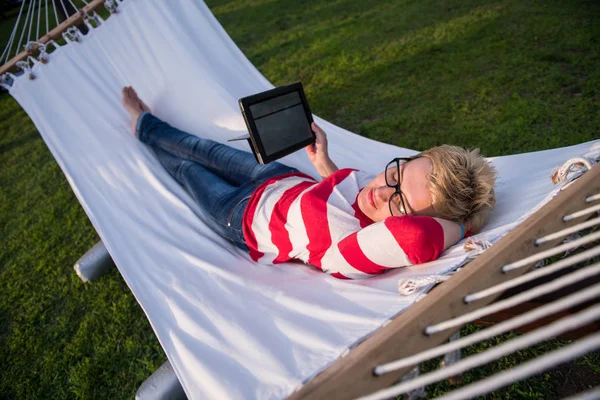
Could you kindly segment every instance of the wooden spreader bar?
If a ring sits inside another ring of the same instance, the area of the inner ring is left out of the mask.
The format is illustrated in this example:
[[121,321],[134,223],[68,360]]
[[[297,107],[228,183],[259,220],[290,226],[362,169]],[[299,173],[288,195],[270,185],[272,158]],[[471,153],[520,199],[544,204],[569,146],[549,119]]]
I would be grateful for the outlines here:
[[465,295],[493,286],[526,273],[529,268],[521,268],[505,273],[501,273],[502,266],[519,260],[534,253],[551,248],[565,239],[561,238],[536,246],[535,239],[584,221],[590,215],[563,222],[563,216],[591,206],[584,198],[600,193],[600,165],[596,165],[529,218],[445,282],[440,285],[424,298],[357,346],[289,397],[289,399],[350,399],[369,394],[397,382],[411,367],[375,377],[372,371],[376,366],[409,356],[444,343],[454,332],[450,330],[427,336],[423,333],[426,327],[465,314],[495,301],[502,293],[468,304],[463,301]]
[[[37,42],[43,44],[59,39],[65,31],[67,31],[70,27],[78,25],[84,22],[84,16],[104,6],[105,0],[92,0],[90,3],[79,10],[45,35],[38,39]],[[1,75],[7,72],[13,72],[18,69],[17,64],[20,61],[24,61],[30,56],[34,57],[37,53],[37,50],[34,45],[32,50],[25,50],[20,53],[11,59],[5,64],[0,67],[0,75]]]

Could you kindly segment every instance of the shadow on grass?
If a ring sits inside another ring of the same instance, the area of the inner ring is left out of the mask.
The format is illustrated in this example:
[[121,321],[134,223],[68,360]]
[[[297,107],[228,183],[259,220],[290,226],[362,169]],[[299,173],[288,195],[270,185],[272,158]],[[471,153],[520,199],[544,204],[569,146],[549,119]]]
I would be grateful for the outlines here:
[[16,148],[26,145],[32,141],[39,139],[39,135],[36,131],[25,134],[16,139],[4,144],[0,144],[0,156],[3,156],[4,154],[9,152]]

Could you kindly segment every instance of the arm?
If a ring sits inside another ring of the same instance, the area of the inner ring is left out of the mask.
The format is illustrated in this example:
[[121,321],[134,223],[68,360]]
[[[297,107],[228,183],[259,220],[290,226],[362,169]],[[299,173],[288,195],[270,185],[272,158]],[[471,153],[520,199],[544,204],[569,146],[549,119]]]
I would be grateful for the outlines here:
[[459,242],[464,236],[464,226],[461,231],[460,225],[456,223],[451,221],[439,218],[434,218],[442,227],[444,234],[444,250]]
[[336,244],[336,248],[339,253],[339,257],[332,257],[329,265],[322,265],[323,269],[332,274],[352,279],[360,279],[380,274],[388,269],[420,264],[437,259],[444,250],[460,240],[460,227],[451,221],[425,216],[388,217],[385,221],[373,224],[359,231],[349,235]]
[[306,147],[306,149],[309,159],[316,169],[322,178],[326,178],[339,169],[330,158],[328,154],[328,146],[326,134],[317,124],[313,122],[311,127],[316,136],[316,142],[313,144]]

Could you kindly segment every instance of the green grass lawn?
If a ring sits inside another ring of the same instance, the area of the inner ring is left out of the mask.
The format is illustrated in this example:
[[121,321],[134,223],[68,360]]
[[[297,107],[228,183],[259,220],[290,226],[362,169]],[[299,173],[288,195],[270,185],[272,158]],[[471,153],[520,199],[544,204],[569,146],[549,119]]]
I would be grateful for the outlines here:
[[[418,150],[443,143],[480,148],[485,155],[494,156],[571,145],[600,137],[600,3],[593,0],[500,0],[396,1],[332,0],[328,1],[260,0],[207,0],[209,7],[254,65],[275,85],[302,80],[314,113],[363,136]],[[24,110],[5,92],[0,95],[0,236],[3,242],[0,257],[0,399],[107,399],[132,398],[139,385],[166,359],[142,311],[117,271],[113,271],[93,284],[83,285],[72,271],[72,264],[99,239],[51,155]],[[493,394],[493,399],[553,399],[577,392],[600,382],[600,356],[594,354]],[[463,379],[468,382],[518,364],[528,358],[565,344],[555,339],[472,372]],[[12,27],[12,20],[0,21],[0,43],[3,48]],[[448,382],[430,387],[429,395],[441,394],[449,388]],[[466,350],[473,354],[514,334]]]

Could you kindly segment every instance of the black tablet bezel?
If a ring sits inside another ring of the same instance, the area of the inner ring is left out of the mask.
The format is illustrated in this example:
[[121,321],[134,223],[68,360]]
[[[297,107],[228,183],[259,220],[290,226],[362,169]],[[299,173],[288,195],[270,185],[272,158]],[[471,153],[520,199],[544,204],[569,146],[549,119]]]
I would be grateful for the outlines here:
[[[313,122],[312,114],[309,107],[301,82],[297,82],[288,85],[279,87],[253,95],[239,99],[238,103],[243,115],[250,134],[251,146],[253,152],[258,162],[262,164],[267,164],[294,152],[315,142],[316,138],[315,133],[310,129],[312,137],[291,147],[268,156],[265,154],[265,150],[250,110],[250,106],[291,92],[299,92],[302,105],[310,127]],[[259,154],[254,150],[258,150]]]

